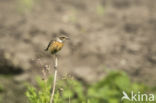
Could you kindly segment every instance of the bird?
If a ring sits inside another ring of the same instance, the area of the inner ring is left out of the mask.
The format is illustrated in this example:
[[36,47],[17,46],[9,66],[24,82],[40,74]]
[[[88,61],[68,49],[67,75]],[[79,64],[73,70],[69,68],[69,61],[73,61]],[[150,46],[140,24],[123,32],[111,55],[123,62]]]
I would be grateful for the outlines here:
[[58,36],[60,37],[56,37],[56,39],[50,41],[46,49],[44,50],[50,52],[52,55],[57,53],[58,52],[63,48],[65,40],[69,39],[70,38],[66,36]]

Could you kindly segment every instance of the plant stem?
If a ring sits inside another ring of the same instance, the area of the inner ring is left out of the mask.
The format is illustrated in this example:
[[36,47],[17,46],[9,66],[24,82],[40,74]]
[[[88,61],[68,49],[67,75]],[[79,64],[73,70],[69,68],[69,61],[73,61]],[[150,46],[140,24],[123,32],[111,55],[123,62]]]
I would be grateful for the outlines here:
[[56,84],[57,73],[58,61],[56,53],[54,57],[55,57],[54,71],[54,77],[52,89],[52,95],[51,93],[50,103],[53,103],[53,99],[54,97]]

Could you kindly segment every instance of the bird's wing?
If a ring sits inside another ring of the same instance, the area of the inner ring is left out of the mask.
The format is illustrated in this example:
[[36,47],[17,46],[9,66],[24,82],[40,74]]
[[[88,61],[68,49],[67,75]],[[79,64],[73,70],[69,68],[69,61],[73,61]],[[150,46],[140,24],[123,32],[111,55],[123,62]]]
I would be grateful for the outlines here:
[[48,51],[48,47],[49,48],[51,44],[54,40],[51,40],[48,45],[46,49],[44,50],[47,51]]

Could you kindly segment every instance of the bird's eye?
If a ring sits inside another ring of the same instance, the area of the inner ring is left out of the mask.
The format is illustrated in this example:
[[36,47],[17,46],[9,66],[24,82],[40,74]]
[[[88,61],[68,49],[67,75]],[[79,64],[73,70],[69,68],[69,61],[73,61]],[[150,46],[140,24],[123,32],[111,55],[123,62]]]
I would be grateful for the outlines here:
[[62,40],[66,38],[65,37],[61,37]]

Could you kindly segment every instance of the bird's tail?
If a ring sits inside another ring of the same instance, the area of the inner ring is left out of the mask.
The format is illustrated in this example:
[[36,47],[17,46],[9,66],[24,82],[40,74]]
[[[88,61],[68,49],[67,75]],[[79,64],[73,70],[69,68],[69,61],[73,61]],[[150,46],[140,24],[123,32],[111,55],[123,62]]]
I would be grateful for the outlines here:
[[43,50],[48,51],[49,48],[52,42],[52,40],[51,40],[48,45],[46,49]]

